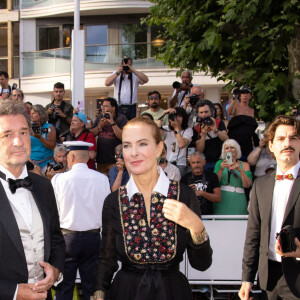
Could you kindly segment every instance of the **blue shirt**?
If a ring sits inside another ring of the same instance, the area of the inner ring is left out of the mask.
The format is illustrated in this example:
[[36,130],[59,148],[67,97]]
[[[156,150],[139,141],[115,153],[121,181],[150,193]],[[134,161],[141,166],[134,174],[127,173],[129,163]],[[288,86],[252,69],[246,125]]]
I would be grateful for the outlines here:
[[[111,188],[116,179],[118,172],[117,166],[115,166],[111,168],[109,172],[109,178],[110,186]],[[121,186],[126,185],[129,179],[130,178],[127,170],[125,169],[122,175]]]

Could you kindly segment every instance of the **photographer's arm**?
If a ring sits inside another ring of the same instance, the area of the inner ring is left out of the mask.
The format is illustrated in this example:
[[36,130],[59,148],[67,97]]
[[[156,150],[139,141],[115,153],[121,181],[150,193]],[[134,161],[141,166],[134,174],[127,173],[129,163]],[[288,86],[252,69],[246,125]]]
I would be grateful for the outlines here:
[[213,189],[213,193],[209,193],[205,191],[197,190],[196,193],[197,196],[202,196],[211,202],[221,202],[221,191],[220,187]]
[[196,151],[203,153],[203,152],[205,148],[206,133],[202,132],[201,134],[201,138],[197,140],[195,144],[196,144]]
[[238,100],[236,99],[232,99],[230,104],[228,108],[227,109],[228,114],[232,116],[235,116],[236,111],[236,107]]
[[170,103],[170,107],[173,108],[176,106],[178,98],[177,100],[177,98],[180,91],[180,89],[176,89],[175,92],[174,96],[171,98]]
[[137,76],[141,84],[144,84],[148,82],[149,80],[149,78],[143,73],[134,69],[132,66],[128,66],[130,67],[132,72]]
[[105,81],[105,86],[107,86],[107,87],[112,85],[115,81],[117,77],[121,74],[122,70],[122,65],[119,65],[117,72],[114,73],[108,77]]
[[51,131],[47,133],[47,139],[45,138],[40,134],[34,134],[34,136],[40,140],[43,144],[46,147],[52,150],[54,150],[54,149],[56,145],[56,131],[54,127],[52,126],[50,126]]

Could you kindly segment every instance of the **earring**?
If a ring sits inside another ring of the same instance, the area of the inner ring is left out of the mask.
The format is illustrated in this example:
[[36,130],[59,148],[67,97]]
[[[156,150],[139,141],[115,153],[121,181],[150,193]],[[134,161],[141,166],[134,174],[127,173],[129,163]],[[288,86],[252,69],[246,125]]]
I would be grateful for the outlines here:
[[161,158],[161,154],[157,159],[157,164],[159,165]]

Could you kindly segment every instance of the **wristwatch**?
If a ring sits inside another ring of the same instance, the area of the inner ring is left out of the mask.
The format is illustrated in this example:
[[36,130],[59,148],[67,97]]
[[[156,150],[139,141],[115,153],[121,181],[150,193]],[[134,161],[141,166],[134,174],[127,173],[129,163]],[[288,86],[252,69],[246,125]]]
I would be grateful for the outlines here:
[[198,245],[202,244],[209,239],[209,237],[205,228],[204,228],[202,232],[200,234],[194,235],[191,233],[191,236],[194,244]]
[[217,133],[219,132],[219,129],[218,128],[217,130],[213,132]]
[[174,133],[175,131],[175,135],[179,133],[179,131],[175,130]]
[[111,123],[111,127],[112,126],[116,125],[115,121],[114,123]]

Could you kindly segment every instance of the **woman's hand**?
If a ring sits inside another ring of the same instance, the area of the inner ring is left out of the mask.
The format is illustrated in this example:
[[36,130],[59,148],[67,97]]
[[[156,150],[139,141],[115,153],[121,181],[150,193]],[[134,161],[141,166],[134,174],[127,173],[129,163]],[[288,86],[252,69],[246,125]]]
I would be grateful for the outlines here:
[[234,162],[229,166],[230,170],[237,170],[239,172],[243,171],[242,170],[240,167],[240,166],[238,162]]
[[167,199],[164,201],[163,212],[165,217],[170,220],[176,223],[185,228],[189,229],[191,233],[196,235],[197,234],[201,233],[203,231],[204,227],[203,223],[199,216],[183,203],[172,199]]
[[230,166],[227,162],[227,160],[223,160],[221,163],[221,169],[223,172],[225,168],[228,168],[229,170]]

